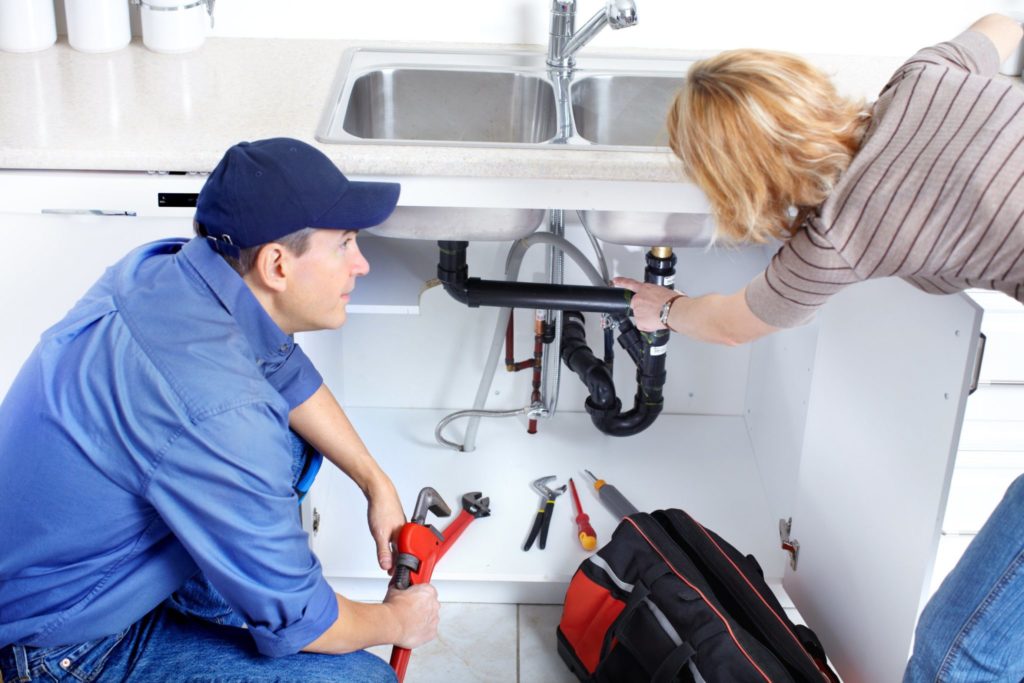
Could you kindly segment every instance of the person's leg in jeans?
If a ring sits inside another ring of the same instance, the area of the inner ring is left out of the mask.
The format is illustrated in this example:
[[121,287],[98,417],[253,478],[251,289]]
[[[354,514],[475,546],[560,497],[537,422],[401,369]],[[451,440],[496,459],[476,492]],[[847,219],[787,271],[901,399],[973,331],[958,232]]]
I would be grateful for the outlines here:
[[79,683],[84,680],[99,683],[127,681],[154,681],[238,683],[265,681],[320,683],[352,681],[362,683],[394,683],[396,675],[386,662],[364,650],[342,655],[301,653],[275,658],[259,655],[247,630],[218,624],[177,612],[165,603],[122,633],[79,645],[45,648],[14,646],[0,648],[0,670],[5,680],[23,683]]
[[968,683],[993,682],[1020,683],[1024,678],[1024,474],[1013,482],[1001,502],[922,612],[915,634],[913,653],[904,676],[904,683]]

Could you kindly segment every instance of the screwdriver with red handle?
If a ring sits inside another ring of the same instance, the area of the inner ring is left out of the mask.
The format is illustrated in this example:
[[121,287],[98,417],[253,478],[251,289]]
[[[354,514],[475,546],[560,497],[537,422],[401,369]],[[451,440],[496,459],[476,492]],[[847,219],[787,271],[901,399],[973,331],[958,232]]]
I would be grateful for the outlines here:
[[583,512],[579,497],[576,488],[572,479],[570,478],[569,483],[573,499],[578,513],[575,519],[579,532],[578,534],[580,542],[584,549],[589,550],[595,550],[597,543],[596,534],[589,521],[589,516]]

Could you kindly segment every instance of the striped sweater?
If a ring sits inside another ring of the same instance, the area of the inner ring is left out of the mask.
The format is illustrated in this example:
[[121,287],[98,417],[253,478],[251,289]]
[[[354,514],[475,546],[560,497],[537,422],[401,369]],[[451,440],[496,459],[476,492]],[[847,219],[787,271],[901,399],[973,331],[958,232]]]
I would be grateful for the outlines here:
[[968,31],[951,41],[921,50],[897,70],[873,106],[873,117],[860,149],[826,201],[810,216],[800,230],[780,248],[765,271],[748,284],[745,298],[755,316],[776,327],[789,327],[806,322],[829,297],[847,285],[870,278],[898,276],[928,293],[951,293],[974,287],[998,290],[1024,302],[1024,138],[1024,91],[1005,79],[995,78],[1000,60],[994,45],[981,33]]

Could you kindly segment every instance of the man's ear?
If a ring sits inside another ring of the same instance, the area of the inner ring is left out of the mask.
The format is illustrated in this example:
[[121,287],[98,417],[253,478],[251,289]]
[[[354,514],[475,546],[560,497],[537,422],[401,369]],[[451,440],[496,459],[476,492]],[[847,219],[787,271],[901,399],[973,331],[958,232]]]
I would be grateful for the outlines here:
[[262,246],[258,251],[250,273],[259,284],[274,292],[284,292],[287,288],[287,280],[290,269],[290,263],[291,255],[285,247],[275,242],[271,242]]

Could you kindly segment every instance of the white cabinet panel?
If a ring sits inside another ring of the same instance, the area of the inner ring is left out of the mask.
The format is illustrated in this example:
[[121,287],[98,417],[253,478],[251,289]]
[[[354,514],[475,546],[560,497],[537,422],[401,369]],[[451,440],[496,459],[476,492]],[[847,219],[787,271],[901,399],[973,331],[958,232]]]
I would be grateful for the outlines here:
[[136,246],[157,239],[191,234],[191,220],[178,218],[155,218],[13,214],[0,213],[0,233],[7,252],[6,264],[0,276],[0,310],[3,316],[5,332],[0,338],[0,397],[5,395],[15,376],[37,342],[41,333],[59,320],[100,276],[104,270]]
[[816,630],[843,679],[849,683],[899,680],[910,649],[914,623],[928,589],[977,340],[981,310],[965,296],[928,296],[897,280],[879,280],[844,290],[820,313],[818,340],[799,478],[799,494],[791,530],[801,546],[797,571],[787,569],[784,585],[810,626]]

